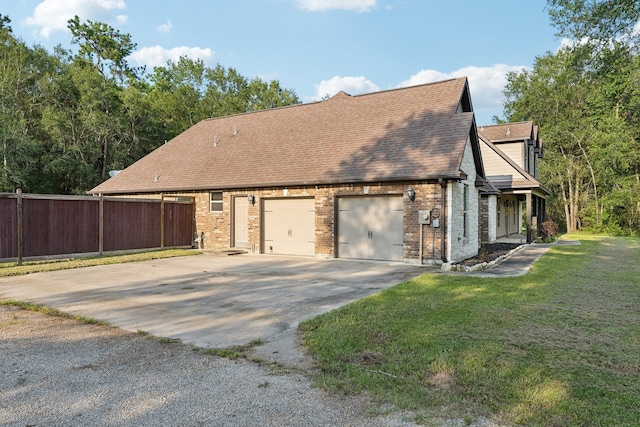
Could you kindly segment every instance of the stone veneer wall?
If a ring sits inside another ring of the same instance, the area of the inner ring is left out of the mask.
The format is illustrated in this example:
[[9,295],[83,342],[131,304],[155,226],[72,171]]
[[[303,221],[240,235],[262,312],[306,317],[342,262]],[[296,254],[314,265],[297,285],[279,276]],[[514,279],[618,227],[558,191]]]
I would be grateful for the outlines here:
[[480,235],[481,243],[494,243],[497,238],[497,195],[480,196],[479,204],[480,212],[479,210]]
[[[461,170],[467,174],[467,179],[462,181],[452,182],[448,183],[449,212],[448,228],[449,232],[449,242],[447,260],[450,262],[459,261],[477,255],[480,241],[479,222],[479,203],[480,197],[479,192],[475,184],[476,176],[475,165],[470,141],[467,141],[461,166]],[[468,203],[467,208],[468,234],[467,238],[463,236],[464,224],[464,186],[468,185]]]

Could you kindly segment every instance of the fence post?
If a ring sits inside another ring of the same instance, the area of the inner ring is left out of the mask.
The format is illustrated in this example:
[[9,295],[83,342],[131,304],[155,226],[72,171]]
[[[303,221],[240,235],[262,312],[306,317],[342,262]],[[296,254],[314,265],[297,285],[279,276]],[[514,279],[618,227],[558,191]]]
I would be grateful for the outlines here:
[[18,266],[22,266],[23,252],[23,208],[22,191],[19,187],[16,191],[17,195],[17,230],[18,262]]
[[99,255],[102,257],[104,248],[104,197],[102,193],[99,193]]
[[161,193],[161,199],[160,228],[160,247],[163,249],[165,246],[165,226],[164,222],[165,214],[164,193]]

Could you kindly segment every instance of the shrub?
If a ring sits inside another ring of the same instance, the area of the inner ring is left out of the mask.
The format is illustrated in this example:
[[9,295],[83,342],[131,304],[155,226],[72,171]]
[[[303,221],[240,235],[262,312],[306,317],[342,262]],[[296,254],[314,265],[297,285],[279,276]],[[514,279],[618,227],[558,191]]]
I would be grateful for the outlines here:
[[542,241],[547,242],[551,242],[555,240],[558,234],[558,224],[553,221],[544,221],[541,225],[539,232],[539,237]]

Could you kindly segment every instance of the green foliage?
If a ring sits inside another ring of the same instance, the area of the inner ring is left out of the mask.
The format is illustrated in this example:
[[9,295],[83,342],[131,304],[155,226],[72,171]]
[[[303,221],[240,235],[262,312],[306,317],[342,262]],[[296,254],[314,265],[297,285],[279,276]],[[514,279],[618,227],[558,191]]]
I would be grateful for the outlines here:
[[640,3],[627,0],[584,1],[580,0],[549,0],[549,13],[561,35],[578,41],[570,47],[536,58],[533,70],[509,75],[506,90],[505,114],[510,121],[532,120],[540,125],[540,134],[544,149],[544,158],[540,166],[540,179],[553,193],[547,203],[549,216],[557,222],[564,222],[564,228],[570,232],[583,228],[629,234],[640,232],[640,217],[638,213],[638,178],[640,170],[640,59],[634,27],[640,17]]
[[91,317],[86,317],[78,315],[74,315],[49,307],[20,301],[8,300],[0,300],[0,305],[8,305],[20,307],[21,309],[26,310],[40,312],[49,316],[52,316],[76,320],[85,324],[106,326],[110,326],[107,322],[101,321]]
[[592,42],[605,44],[614,39],[632,39],[638,35],[633,33],[640,18],[640,3],[636,0],[548,0],[549,14],[552,22],[558,30],[557,35],[575,40],[588,40]]
[[67,22],[74,43],[79,46],[75,54],[59,45],[51,54],[39,46],[29,47],[13,34],[8,17],[0,15],[0,192],[13,192],[18,188],[34,193],[82,194],[105,180],[109,171],[123,169],[202,119],[298,103],[298,98],[293,91],[282,89],[277,81],[265,82],[259,79],[247,79],[231,68],[205,66],[203,62],[182,58],[176,63],[170,62],[164,67],[158,67],[150,74],[130,66],[126,60],[136,47],[129,36],[101,22],[81,21],[77,16]]

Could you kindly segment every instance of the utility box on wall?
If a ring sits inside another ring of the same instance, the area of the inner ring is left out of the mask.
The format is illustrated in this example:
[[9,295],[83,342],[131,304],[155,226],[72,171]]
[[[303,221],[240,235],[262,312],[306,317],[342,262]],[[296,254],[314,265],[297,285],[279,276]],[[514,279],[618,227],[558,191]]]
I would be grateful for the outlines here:
[[431,211],[422,210],[420,211],[419,212],[419,224],[431,224]]

